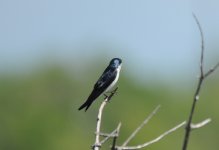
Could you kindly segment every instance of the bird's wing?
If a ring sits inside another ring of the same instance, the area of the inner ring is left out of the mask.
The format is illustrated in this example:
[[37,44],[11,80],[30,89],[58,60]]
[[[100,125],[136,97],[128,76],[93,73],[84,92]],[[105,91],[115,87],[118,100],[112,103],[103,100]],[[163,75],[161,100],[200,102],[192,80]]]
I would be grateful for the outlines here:
[[94,86],[94,89],[93,90],[84,104],[80,106],[79,110],[83,109],[84,107],[86,112],[87,108],[88,109],[95,99],[103,93],[115,79],[116,77],[116,73],[117,75],[116,69],[112,67],[107,67],[103,73]]
[[104,90],[115,80],[116,76],[116,68],[115,68],[108,66],[103,73],[94,86],[95,91],[96,90],[100,89],[104,89]]

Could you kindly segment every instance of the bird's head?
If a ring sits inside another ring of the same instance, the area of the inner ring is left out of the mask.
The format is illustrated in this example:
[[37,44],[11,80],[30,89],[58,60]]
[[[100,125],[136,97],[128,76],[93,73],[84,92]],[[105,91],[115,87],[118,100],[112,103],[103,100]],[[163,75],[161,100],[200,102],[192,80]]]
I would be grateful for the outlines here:
[[121,67],[122,61],[120,58],[113,58],[110,62],[110,64],[108,65],[118,68],[120,65]]

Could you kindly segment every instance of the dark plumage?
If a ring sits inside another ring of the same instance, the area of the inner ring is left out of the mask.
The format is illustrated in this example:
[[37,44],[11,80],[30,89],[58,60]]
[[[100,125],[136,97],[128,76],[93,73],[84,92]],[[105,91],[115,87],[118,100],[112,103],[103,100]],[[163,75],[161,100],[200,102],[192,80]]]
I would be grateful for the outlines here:
[[109,66],[105,69],[103,73],[94,86],[94,87],[91,93],[88,98],[85,102],[85,103],[80,106],[78,110],[85,108],[85,112],[88,109],[95,99],[99,97],[102,94],[110,90],[116,83],[118,79],[119,75],[119,74],[121,67],[122,60],[118,58],[115,58],[111,60]]

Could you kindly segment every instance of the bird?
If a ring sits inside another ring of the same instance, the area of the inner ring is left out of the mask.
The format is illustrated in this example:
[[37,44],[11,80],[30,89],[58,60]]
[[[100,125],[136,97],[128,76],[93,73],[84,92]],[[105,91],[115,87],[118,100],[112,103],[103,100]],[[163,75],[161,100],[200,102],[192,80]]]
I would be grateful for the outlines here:
[[78,109],[79,110],[84,109],[84,107],[86,112],[87,110],[96,99],[102,94],[104,94],[108,92],[114,87],[117,82],[119,78],[121,68],[122,64],[122,59],[118,58],[113,58],[110,62],[109,64],[97,81],[94,86],[92,91],[87,99]]

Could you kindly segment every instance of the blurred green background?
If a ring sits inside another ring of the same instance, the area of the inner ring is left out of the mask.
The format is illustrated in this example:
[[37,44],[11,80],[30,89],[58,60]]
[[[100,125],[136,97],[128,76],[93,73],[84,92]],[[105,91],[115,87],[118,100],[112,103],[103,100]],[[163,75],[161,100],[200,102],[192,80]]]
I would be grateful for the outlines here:
[[[29,74],[20,76],[14,75],[1,76],[0,81],[0,107],[1,115],[0,120],[1,124],[0,129],[0,149],[8,150],[29,149],[35,150],[62,149],[88,149],[94,143],[94,134],[96,122],[97,111],[101,101],[102,97],[98,99],[86,113],[77,109],[84,101],[88,95],[95,81],[103,68],[94,64],[94,67],[99,68],[98,73],[91,73],[96,75],[90,75],[90,72],[85,73],[87,77],[85,81],[76,79],[74,72],[69,72],[59,66],[52,66],[39,70],[34,71]],[[167,84],[158,83],[141,86],[135,84],[133,80],[121,72],[121,77],[119,81],[119,89],[117,94],[106,107],[103,117],[102,128],[102,132],[109,132],[113,130],[119,122],[122,122],[121,134],[117,143],[122,143],[127,137],[143,120],[159,103],[162,106],[160,110],[149,123],[136,137],[129,145],[139,144],[154,138],[168,129],[187,119],[189,111],[191,106],[192,98],[196,84],[195,79],[187,88],[180,85],[174,87]],[[204,83],[194,118],[194,122],[199,122],[209,117],[213,120],[209,125],[200,129],[193,131],[191,137],[189,144],[189,149],[197,150],[204,149],[217,149],[218,145],[219,132],[218,107],[218,82],[219,84],[218,71]],[[180,129],[159,142],[149,147],[149,149],[181,149],[184,130]],[[103,149],[107,149],[112,142],[108,142],[108,144],[104,145]]]
[[[122,125],[120,135],[118,139],[120,145],[157,105],[161,104],[161,109],[143,129],[129,145],[141,144],[154,138],[188,118],[194,93],[197,85],[199,70],[200,48],[200,34],[191,13],[195,12],[201,23],[205,37],[205,71],[219,61],[218,26],[219,2],[215,0],[209,1],[186,0],[182,1],[169,0],[165,1],[159,0],[149,1],[141,0],[137,1],[125,0],[118,1],[114,0],[105,2],[96,0],[92,1],[62,1],[42,0],[36,1],[22,0],[0,1],[0,4],[0,92],[0,150],[56,150],[89,149],[95,140],[94,133],[96,126],[96,116],[103,96],[99,98],[87,112],[77,110],[91,92],[94,84],[113,57],[120,57],[124,60],[118,85],[119,87],[118,93],[107,105],[104,111],[101,132],[112,132],[120,121]],[[203,84],[194,117],[194,124],[210,117],[213,121],[203,128],[193,131],[189,143],[189,150],[217,150],[219,146],[219,121],[218,117],[219,111],[218,107],[219,103],[219,71],[217,70]],[[174,150],[181,149],[185,130],[182,128],[147,148],[151,150],[166,149]],[[111,144],[110,140],[101,149],[108,149]]]

